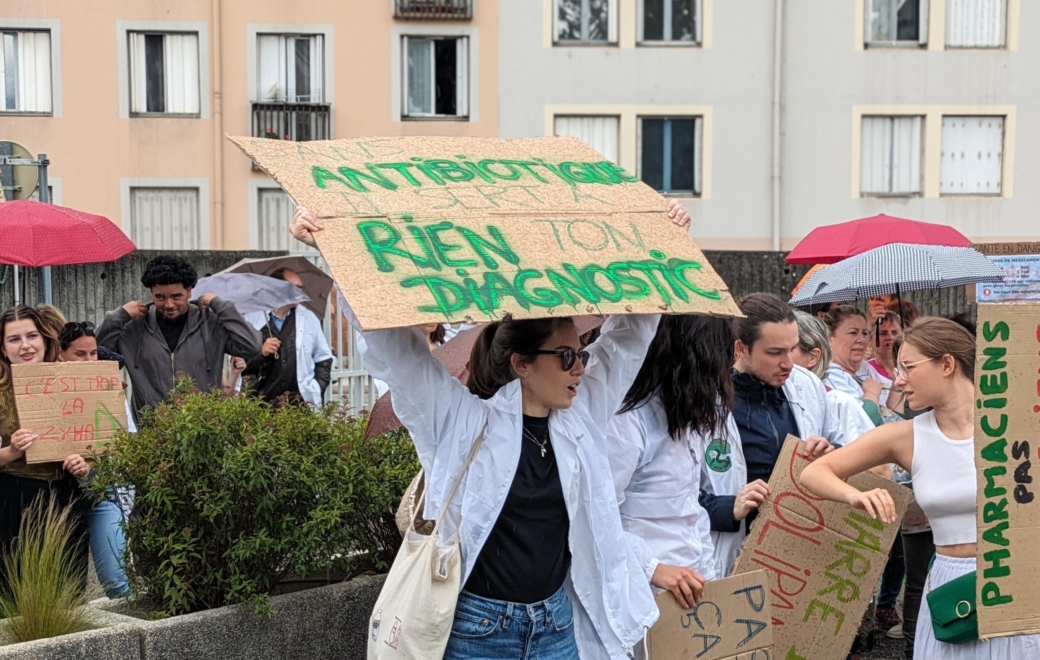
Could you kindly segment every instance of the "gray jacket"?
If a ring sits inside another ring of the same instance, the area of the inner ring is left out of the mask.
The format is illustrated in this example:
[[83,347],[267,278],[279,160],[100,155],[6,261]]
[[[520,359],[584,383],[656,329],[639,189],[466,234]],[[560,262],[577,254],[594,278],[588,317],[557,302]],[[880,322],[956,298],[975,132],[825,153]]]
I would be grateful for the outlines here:
[[142,408],[155,405],[166,399],[174,384],[175,375],[181,373],[192,378],[197,386],[204,391],[222,386],[224,353],[249,359],[259,356],[261,348],[260,335],[239,313],[232,302],[215,297],[207,309],[201,309],[195,304],[189,304],[185,328],[177,346],[171,352],[157,323],[155,307],[150,305],[147,316],[142,319],[134,319],[121,307],[108,313],[97,334],[99,344],[124,356],[132,385],[132,408],[139,419]]

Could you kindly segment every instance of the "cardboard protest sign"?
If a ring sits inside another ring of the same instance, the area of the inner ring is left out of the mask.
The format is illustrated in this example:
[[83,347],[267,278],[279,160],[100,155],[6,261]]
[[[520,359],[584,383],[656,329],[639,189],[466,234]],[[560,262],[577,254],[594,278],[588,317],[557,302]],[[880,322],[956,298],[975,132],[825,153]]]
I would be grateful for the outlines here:
[[706,583],[701,600],[690,610],[681,607],[670,592],[658,593],[656,600],[661,615],[648,634],[649,656],[655,660],[680,660],[688,658],[703,660],[732,660],[745,657],[750,660],[770,660],[773,641],[770,611],[768,577],[766,571],[759,570]]
[[510,313],[519,318],[618,313],[704,313],[728,316],[741,315],[726,287],[685,231],[667,220],[665,198],[575,138],[382,138],[299,143],[232,136],[231,140],[268,173],[300,204],[324,219],[325,230],[315,236],[323,256],[365,330],[426,323],[493,320]]
[[[733,571],[734,575],[765,569],[769,575],[774,643],[777,657],[792,660],[832,660],[845,657],[851,646],[876,585],[887,561],[890,548],[900,529],[900,520],[886,524],[846,505],[822,500],[801,487],[798,482],[799,474],[811,459],[804,453],[805,443],[789,436],[782,450],[769,483],[770,493],[742,546],[740,555]],[[910,490],[867,471],[851,478],[847,482],[861,490],[884,488],[890,492],[901,517],[911,498]]]
[[26,452],[27,463],[35,463],[61,461],[71,454],[100,453],[104,446],[118,431],[127,427],[125,400],[118,364],[109,361],[12,364],[14,394],[21,428],[32,430],[40,436]]
[[979,633],[982,639],[995,637],[1040,632],[1040,553],[1036,542],[1040,533],[1040,483],[1033,483],[1040,470],[1032,471],[1032,461],[1040,452],[1040,305],[1030,304],[983,305],[979,305],[976,369],[976,401],[975,460],[977,475],[977,594]]

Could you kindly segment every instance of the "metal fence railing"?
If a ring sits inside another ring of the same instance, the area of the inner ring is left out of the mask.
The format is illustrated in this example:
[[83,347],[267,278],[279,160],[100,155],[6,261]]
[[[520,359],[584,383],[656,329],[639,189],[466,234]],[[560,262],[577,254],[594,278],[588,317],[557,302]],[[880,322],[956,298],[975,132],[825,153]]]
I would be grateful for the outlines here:
[[473,15],[473,0],[395,0],[395,18],[404,19],[437,20],[471,20]]

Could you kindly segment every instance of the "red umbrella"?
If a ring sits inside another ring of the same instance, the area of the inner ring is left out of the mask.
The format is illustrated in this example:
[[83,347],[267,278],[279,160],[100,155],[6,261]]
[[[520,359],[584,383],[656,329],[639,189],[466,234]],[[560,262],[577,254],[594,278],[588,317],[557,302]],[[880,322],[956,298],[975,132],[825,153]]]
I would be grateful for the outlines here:
[[882,214],[876,216],[815,228],[787,255],[786,260],[788,264],[831,264],[888,244],[900,243],[957,247],[970,247],[971,241],[958,231],[950,226],[897,218]]
[[0,263],[30,267],[39,267],[114,261],[133,251],[136,247],[119,228],[106,218],[59,206],[26,200],[0,203]]
[[[468,363],[473,345],[483,328],[482,325],[462,331],[449,341],[433,350],[431,354],[442,363],[453,377],[465,382],[468,376]],[[364,439],[370,439],[400,428],[402,424],[393,411],[390,392],[387,392],[376,401],[372,409]],[[601,326],[605,318],[597,316],[573,316],[579,337]]]

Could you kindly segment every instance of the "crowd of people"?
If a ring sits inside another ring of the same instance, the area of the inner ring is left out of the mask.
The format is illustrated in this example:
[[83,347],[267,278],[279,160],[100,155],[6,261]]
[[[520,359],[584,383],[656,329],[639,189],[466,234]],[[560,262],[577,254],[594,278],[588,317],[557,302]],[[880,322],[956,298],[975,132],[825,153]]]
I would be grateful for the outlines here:
[[[974,328],[968,318],[919,317],[912,303],[883,297],[871,300],[866,312],[850,303],[796,311],[777,295],[755,292],[738,301],[743,317],[611,315],[596,332],[580,336],[571,318],[494,321],[478,332],[464,383],[454,379],[430,352],[452,336],[440,325],[362,332],[344,299],[337,306],[354,323],[366,368],[382,389],[393,391],[393,409],[409,431],[425,473],[425,519],[444,517],[438,533],[445,542],[459,538],[463,578],[444,658],[451,660],[482,658],[613,659],[642,656],[647,632],[659,616],[654,595],[668,590],[684,608],[697,602],[707,581],[729,576],[755,516],[769,495],[768,484],[787,436],[803,438],[814,461],[801,474],[804,488],[890,522],[897,514],[886,490],[861,493],[844,480],[869,469],[913,488],[928,522],[901,531],[884,572],[873,623],[880,632],[905,639],[906,658],[1040,658],[1040,638],[1023,636],[955,645],[937,641],[923,593],[975,569],[973,428]],[[73,454],[60,463],[28,464],[24,454],[40,436],[19,424],[12,386],[12,364],[114,359],[129,377],[128,421],[132,433],[147,409],[167,399],[181,373],[201,388],[240,392],[278,405],[321,404],[334,361],[318,317],[298,305],[242,316],[231,301],[208,294],[192,297],[198,274],[183,258],[162,255],[149,262],[141,279],[151,303],[132,301],[108,313],[102,325],[67,320],[53,306],[13,307],[0,316],[0,551],[10,548],[25,508],[40,497],[72,508],[79,556],[85,567],[88,546],[109,597],[128,594],[119,521],[133,506],[133,489],[112,491],[99,502],[85,497],[82,485],[92,471],[92,458]],[[300,207],[289,231],[311,246],[322,221]],[[669,217],[682,227],[690,221],[684,208],[673,204]],[[302,288],[298,273],[283,268],[272,275]],[[895,600],[906,585],[901,614]],[[477,438],[484,439],[474,457],[469,456]]]

